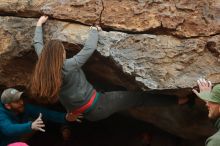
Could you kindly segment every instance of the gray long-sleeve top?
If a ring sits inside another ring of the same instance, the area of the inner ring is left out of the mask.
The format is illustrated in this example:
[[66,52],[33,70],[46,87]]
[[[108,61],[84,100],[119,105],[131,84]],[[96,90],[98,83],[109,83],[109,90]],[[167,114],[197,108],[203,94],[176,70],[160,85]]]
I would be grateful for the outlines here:
[[[62,87],[61,85],[60,95],[59,99],[61,103],[66,109],[69,112],[83,105],[88,102],[93,93],[93,87],[87,80],[84,73],[81,68],[86,62],[96,49],[97,47],[98,38],[98,34],[97,30],[93,29],[91,29],[89,33],[89,36],[82,50],[74,56],[71,58],[65,60],[64,63],[62,70],[63,80]],[[42,27],[38,26],[37,25],[35,32],[35,34],[33,42],[34,47],[37,54],[39,56],[42,50],[44,45],[43,42],[43,34]]]

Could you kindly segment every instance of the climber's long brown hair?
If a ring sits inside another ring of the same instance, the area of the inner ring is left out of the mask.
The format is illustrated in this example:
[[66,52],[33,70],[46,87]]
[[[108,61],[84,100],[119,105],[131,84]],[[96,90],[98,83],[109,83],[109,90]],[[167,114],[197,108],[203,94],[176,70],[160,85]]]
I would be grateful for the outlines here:
[[[33,73],[29,87],[29,90],[31,94],[35,97],[45,97],[42,99],[49,100],[46,102],[52,102],[55,100],[57,100],[60,89],[62,82],[62,69],[64,61],[64,56],[65,50],[63,45],[61,41],[57,40],[51,40],[46,44],[41,53],[39,57]],[[41,101],[44,102],[46,101]]]

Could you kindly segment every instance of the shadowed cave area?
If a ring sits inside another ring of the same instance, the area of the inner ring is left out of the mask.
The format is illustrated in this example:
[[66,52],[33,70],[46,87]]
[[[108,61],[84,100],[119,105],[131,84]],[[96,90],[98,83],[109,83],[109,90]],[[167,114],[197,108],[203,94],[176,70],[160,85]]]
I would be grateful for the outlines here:
[[27,142],[32,146],[40,146],[38,145],[46,146],[50,145],[51,146],[89,146],[87,145],[94,146],[193,146],[191,145],[198,146],[202,146],[204,139],[194,141],[192,140],[186,140],[170,134],[150,124],[128,117],[125,115],[115,114],[107,119],[96,122],[83,121],[83,123],[75,123],[70,126],[71,131],[71,135],[68,140],[64,140],[64,139],[61,133],[61,126],[53,123],[47,123],[46,133],[37,133]]

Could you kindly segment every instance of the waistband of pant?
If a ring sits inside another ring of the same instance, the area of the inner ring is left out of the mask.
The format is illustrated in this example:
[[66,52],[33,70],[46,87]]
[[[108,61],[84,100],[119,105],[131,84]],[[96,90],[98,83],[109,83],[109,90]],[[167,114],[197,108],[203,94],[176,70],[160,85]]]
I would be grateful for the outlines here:
[[94,106],[98,99],[100,94],[99,94],[94,88],[93,93],[88,102],[82,106],[77,109],[76,109],[71,112],[72,114],[76,114],[77,116],[77,114],[86,113],[90,111],[94,108]]

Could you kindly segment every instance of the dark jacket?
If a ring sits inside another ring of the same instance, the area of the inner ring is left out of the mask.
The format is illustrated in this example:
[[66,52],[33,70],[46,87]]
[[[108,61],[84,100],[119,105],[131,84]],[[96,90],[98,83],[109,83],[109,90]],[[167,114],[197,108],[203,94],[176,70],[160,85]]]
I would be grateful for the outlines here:
[[37,106],[30,104],[25,104],[24,112],[22,114],[18,115],[11,111],[6,109],[3,104],[0,103],[0,146],[5,146],[10,143],[17,141],[19,141],[19,137],[23,134],[29,133],[32,131],[31,127],[32,121],[34,121],[39,115],[39,113],[42,113],[42,116],[43,120],[48,120],[59,123],[66,123],[65,116],[67,114],[48,110],[39,106]]

